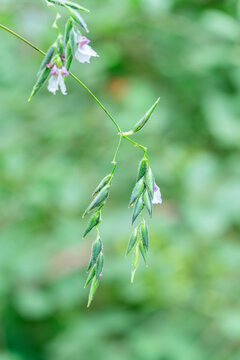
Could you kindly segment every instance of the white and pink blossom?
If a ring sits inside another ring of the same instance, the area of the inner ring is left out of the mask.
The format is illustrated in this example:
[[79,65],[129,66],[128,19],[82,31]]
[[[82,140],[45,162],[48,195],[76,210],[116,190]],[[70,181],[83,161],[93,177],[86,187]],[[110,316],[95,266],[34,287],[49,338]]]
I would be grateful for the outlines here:
[[88,45],[90,42],[90,40],[85,37],[80,35],[78,45],[75,54],[75,58],[81,63],[87,62],[88,63],[90,62],[90,58],[93,57],[98,57],[99,55]]
[[154,187],[154,195],[152,201],[153,204],[161,204],[162,202],[161,194],[160,189],[156,184],[155,182]]
[[56,62],[52,67],[50,74],[51,75],[49,81],[48,86],[48,90],[55,95],[57,90],[60,88],[61,92],[63,95],[67,95],[66,86],[64,81],[64,77],[68,75],[70,75],[69,74],[66,68],[63,66],[60,68],[57,67]]

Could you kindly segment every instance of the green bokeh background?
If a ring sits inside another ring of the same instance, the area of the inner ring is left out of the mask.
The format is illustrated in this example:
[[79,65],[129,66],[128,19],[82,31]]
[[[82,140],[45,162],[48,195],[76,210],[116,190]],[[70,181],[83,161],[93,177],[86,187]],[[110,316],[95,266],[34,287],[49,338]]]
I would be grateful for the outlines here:
[[[148,147],[151,165],[163,196],[163,205],[155,207],[150,226],[150,248],[148,269],[140,264],[134,284],[129,283],[131,259],[124,256],[131,229],[131,211],[127,207],[142,152],[125,141],[121,146],[118,165],[110,197],[104,210],[101,232],[104,243],[105,265],[102,280],[91,308],[86,308],[87,290],[83,289],[93,233],[83,242],[81,235],[87,220],[80,218],[95,186],[111,170],[111,161],[118,139],[113,125],[89,95],[71,78],[67,79],[68,96],[50,95],[44,86],[31,103],[27,102],[42,56],[4,31],[0,31],[0,319],[0,360],[235,360],[240,360],[240,241],[239,233],[240,197],[239,167],[240,132],[240,0],[192,0],[83,0],[81,4],[91,10],[85,17],[90,29],[91,44],[101,57],[91,60],[91,65],[74,63],[72,71],[91,88],[118,120],[122,129],[129,130],[160,95],[161,101],[150,122],[134,139]],[[0,19],[3,24],[14,29],[44,50],[55,40],[56,33],[51,27],[55,13],[39,0],[0,0]]]

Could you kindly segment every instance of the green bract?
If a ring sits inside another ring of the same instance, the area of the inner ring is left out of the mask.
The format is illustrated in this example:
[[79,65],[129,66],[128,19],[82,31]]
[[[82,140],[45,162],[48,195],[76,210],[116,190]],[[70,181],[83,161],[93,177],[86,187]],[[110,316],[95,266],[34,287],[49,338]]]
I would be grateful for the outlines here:
[[140,120],[134,127],[132,131],[135,133],[142,129],[143,127],[147,122],[150,118],[157,105],[160,100],[160,98],[158,98],[156,102],[154,104],[147,112],[141,120],[140,118]]
[[149,238],[147,225],[144,219],[141,226],[141,236],[143,244],[146,249],[147,251],[149,247]]
[[144,208],[144,204],[141,196],[136,202],[134,206],[132,220],[132,225],[136,219],[143,209]]
[[84,30],[88,33],[89,31],[86,23],[82,17],[77,11],[73,9],[68,6],[65,7],[68,9],[68,10],[73,20],[84,28]]
[[108,196],[110,188],[110,185],[106,185],[96,196],[90,204],[86,210],[83,215],[83,217],[88,213],[95,208],[99,206],[105,201]]
[[138,237],[138,232],[136,227],[133,232],[129,241],[127,250],[126,255],[128,255],[131,251],[135,245]]
[[47,0],[48,2],[58,5],[63,6],[67,6],[73,9],[80,10],[84,11],[89,12],[89,10],[73,2],[65,0]]
[[108,175],[102,179],[98,186],[96,188],[93,193],[93,195],[97,194],[100,190],[102,190],[103,187],[109,183],[111,178],[112,178],[112,175],[110,174]]
[[137,178],[137,181],[139,181],[145,174],[148,168],[147,160],[144,158],[143,158],[140,163],[139,166]]
[[136,200],[137,199],[138,199],[142,193],[144,189],[144,183],[143,179],[140,179],[136,184],[132,192],[129,205],[130,207]]
[[32,98],[38,91],[42,86],[48,77],[50,73],[51,69],[46,67],[38,74],[38,76],[37,81],[33,88],[32,92],[28,100],[29,102]]
[[91,256],[88,268],[88,272],[91,268],[96,262],[99,255],[102,250],[102,242],[100,238],[101,237],[97,237],[97,238],[93,244],[92,247]]
[[150,168],[149,168],[145,176],[145,182],[149,191],[150,194],[153,199],[154,191],[154,185],[155,183],[154,176]]
[[101,215],[100,211],[97,211],[91,218],[89,221],[87,226],[84,232],[83,237],[83,238],[96,226],[100,223],[101,219]]

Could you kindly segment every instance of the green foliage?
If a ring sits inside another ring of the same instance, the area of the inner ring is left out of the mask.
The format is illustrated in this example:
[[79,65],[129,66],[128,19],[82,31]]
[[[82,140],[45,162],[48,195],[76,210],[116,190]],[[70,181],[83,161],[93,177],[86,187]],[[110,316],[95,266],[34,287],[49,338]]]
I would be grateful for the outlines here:
[[[112,125],[105,115],[73,81],[68,81],[68,97],[50,95],[44,86],[32,103],[26,103],[41,56],[6,33],[1,32],[0,83],[0,168],[1,229],[0,244],[0,360],[133,360],[240,360],[239,266],[240,262],[239,227],[240,200],[239,179],[240,108],[239,15],[239,1],[224,1],[85,0],[80,3],[91,10],[91,16],[86,14],[90,32],[89,37],[100,57],[98,62],[92,62],[91,66],[75,64],[73,70],[101,99],[106,100],[124,130],[128,131],[145,112],[153,98],[161,97],[161,106],[157,107],[146,127],[134,137],[147,144],[154,174],[163,196],[163,204],[154,211],[149,236],[148,269],[143,268],[143,259],[139,260],[138,271],[133,284],[129,283],[130,260],[123,257],[131,229],[127,205],[135,183],[136,166],[143,156],[137,149],[134,153],[127,143],[123,144],[110,198],[104,209],[104,225],[99,225],[105,246],[104,279],[90,308],[86,310],[88,291],[83,289],[94,230],[82,242],[81,237],[86,224],[80,217],[98,180],[111,171],[112,149],[117,145],[112,138]],[[46,51],[57,36],[54,30],[46,32],[54,17],[41,1],[3,0],[0,7],[1,22],[19,31]]]

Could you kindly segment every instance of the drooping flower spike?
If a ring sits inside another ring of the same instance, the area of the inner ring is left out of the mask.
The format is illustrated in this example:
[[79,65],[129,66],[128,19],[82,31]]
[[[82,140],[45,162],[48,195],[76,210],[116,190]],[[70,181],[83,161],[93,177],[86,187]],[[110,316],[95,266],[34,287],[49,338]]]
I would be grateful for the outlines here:
[[[91,284],[89,294],[88,306],[90,306],[98,286],[103,275],[104,257],[103,250],[103,242],[100,236],[98,227],[102,220],[102,211],[109,195],[113,177],[117,164],[117,154],[123,137],[135,146],[144,151],[144,156],[139,165],[136,183],[133,189],[129,205],[133,206],[132,225],[138,218],[141,221],[135,226],[127,248],[127,254],[133,251],[133,258],[131,276],[132,283],[138,266],[140,255],[146,264],[149,247],[149,236],[148,227],[144,217],[144,209],[146,209],[151,217],[153,204],[162,204],[161,193],[159,187],[155,184],[154,176],[150,167],[147,152],[147,148],[128,138],[142,129],[148,122],[160,99],[160,97],[139,121],[134,126],[131,131],[122,132],[117,122],[108,112],[104,106],[88,88],[74,75],[69,72],[72,61],[74,57],[81,63],[90,62],[91,57],[98,57],[99,55],[89,46],[90,40],[80,34],[79,25],[88,33],[87,25],[78,11],[88,11],[71,0],[45,0],[49,3],[52,3],[57,13],[53,26],[58,32],[58,36],[56,40],[49,48],[40,66],[37,76],[37,80],[28,101],[36,94],[49,77],[48,90],[55,95],[59,88],[63,95],[67,94],[65,82],[65,77],[70,74],[95,100],[105,112],[114,124],[117,129],[119,137],[119,142],[112,161],[113,167],[111,172],[103,178],[94,191],[92,200],[82,217],[92,212],[93,213],[83,234],[83,238],[95,228],[97,231],[97,237],[93,242],[90,260],[88,268],[88,276],[85,285],[85,287]],[[57,21],[61,17],[55,6],[64,6],[70,14],[67,22],[65,26],[65,32],[63,36],[58,26]],[[43,55],[43,51],[34,46],[29,42],[0,24],[0,26],[28,44]]]
[[51,75],[49,81],[48,86],[48,90],[55,95],[57,90],[60,88],[61,92],[63,95],[67,95],[66,84],[65,86],[64,80],[64,76],[65,78],[69,74],[65,67],[63,66],[60,68],[57,67],[56,63],[53,64],[50,74]]
[[99,55],[88,45],[90,42],[91,41],[84,36],[80,35],[79,36],[79,40],[77,48],[75,54],[75,58],[81,63],[85,63],[85,62],[89,63],[91,57],[99,57]]

